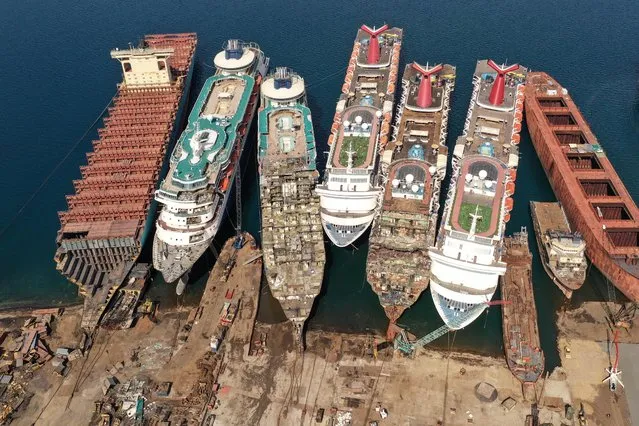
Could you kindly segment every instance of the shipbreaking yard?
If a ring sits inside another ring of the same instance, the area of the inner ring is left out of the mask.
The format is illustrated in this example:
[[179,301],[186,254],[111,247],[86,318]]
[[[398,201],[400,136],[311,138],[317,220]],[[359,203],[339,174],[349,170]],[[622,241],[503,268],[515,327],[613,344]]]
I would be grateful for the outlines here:
[[[305,354],[297,352],[291,323],[254,325],[258,287],[249,277],[257,268],[251,263],[243,266],[247,256],[239,256],[226,284],[208,285],[200,308],[159,312],[154,322],[145,316],[131,330],[99,330],[88,353],[65,364],[69,369],[60,376],[49,359],[39,368],[16,367],[1,377],[12,376],[11,383],[0,388],[3,411],[10,395],[20,387],[22,403],[13,415],[13,424],[59,425],[73,419],[73,424],[119,424],[136,424],[136,418],[144,424],[287,425],[411,425],[524,424],[531,411],[530,401],[523,401],[520,383],[509,372],[504,359],[455,352],[420,350],[414,359],[394,353],[392,345],[379,344],[377,354],[373,348],[383,337],[308,331]],[[537,384],[537,395],[541,394],[539,424],[580,425],[578,414],[582,403],[588,425],[630,425],[627,397],[637,406],[637,372],[629,368],[637,352],[638,331],[622,334],[621,367],[626,387],[612,394],[602,380],[609,365],[603,309],[598,303],[560,314],[560,349],[563,367]],[[46,343],[52,355],[60,348],[74,349],[82,339],[79,329],[82,308],[75,307],[53,317]],[[219,316],[231,288],[240,306],[218,354],[211,353],[211,330],[217,328]],[[7,358],[7,347],[31,313],[3,313],[3,360]],[[567,403],[574,409],[573,421],[565,417]],[[220,261],[215,276],[224,269]]]

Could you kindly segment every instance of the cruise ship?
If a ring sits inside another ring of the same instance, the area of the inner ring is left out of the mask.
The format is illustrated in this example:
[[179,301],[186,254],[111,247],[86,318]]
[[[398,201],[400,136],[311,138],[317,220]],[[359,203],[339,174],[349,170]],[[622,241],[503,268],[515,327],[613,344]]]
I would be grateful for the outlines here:
[[428,250],[434,243],[437,226],[441,183],[446,173],[448,149],[446,145],[448,117],[451,97],[455,82],[455,67],[450,65],[424,66],[414,63],[406,66],[402,80],[402,93],[396,113],[392,138],[385,151],[391,158],[384,190],[380,214],[376,216],[372,225],[367,263],[367,278],[391,322],[395,323],[405,310],[414,304],[429,284],[430,266]]
[[461,329],[474,321],[487,307],[497,288],[499,277],[506,273],[506,265],[501,258],[504,232],[513,206],[513,198],[519,155],[518,147],[523,115],[524,89],[527,70],[519,65],[500,66],[491,60],[482,60],[477,62],[473,80],[473,90],[463,133],[456,141],[452,159],[452,176],[444,207],[442,219],[436,242],[429,250],[431,262],[430,290],[437,310],[449,329]]
[[379,155],[389,140],[392,114],[402,38],[402,30],[385,25],[377,29],[363,25],[357,34],[335,115],[328,142],[330,149],[323,182],[315,189],[320,198],[320,213],[322,224],[327,235],[336,246],[344,247],[356,241],[370,225],[378,208],[381,191]]
[[324,238],[319,213],[320,207],[319,198],[314,192],[319,176],[316,166],[316,147],[311,112],[307,105],[306,92],[304,79],[287,68],[279,67],[266,78],[261,87],[261,105],[258,115],[258,151],[263,257],[266,278],[272,294],[279,302],[289,320],[294,324],[300,348],[303,348],[303,326],[311,311],[315,297],[319,294],[323,279],[325,260]]
[[215,74],[207,79],[188,118],[188,125],[180,137],[172,154],[168,174],[155,194],[155,199],[163,205],[157,224],[153,247],[153,262],[155,269],[161,272],[167,282],[180,281],[176,290],[181,293],[188,278],[187,272],[206,250],[215,236],[223,218],[243,149],[259,100],[259,87],[268,69],[268,59],[256,44],[230,39],[214,58]]

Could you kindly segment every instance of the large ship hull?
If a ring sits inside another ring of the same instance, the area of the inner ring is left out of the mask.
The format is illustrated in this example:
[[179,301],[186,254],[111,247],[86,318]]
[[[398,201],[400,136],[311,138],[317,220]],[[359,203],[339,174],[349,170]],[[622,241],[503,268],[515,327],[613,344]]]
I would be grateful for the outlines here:
[[639,210],[632,199],[579,110],[566,90],[545,73],[530,73],[526,93],[526,119],[533,144],[556,197],[561,203],[572,227],[582,235],[586,242],[586,254],[591,261],[604,275],[607,279],[632,301],[639,302]]
[[449,65],[440,65],[430,68],[414,63],[406,66],[402,80],[402,95],[396,114],[393,138],[386,148],[392,159],[385,177],[386,183],[383,194],[380,212],[375,218],[372,226],[367,263],[367,280],[376,294],[391,323],[396,323],[405,310],[414,304],[429,284],[431,262],[427,250],[435,242],[441,184],[446,172],[448,150],[446,145],[448,117],[451,94],[454,88],[455,68]]
[[444,212],[436,243],[429,250],[431,265],[430,287],[434,303],[439,314],[449,328],[454,330],[464,328],[476,320],[487,307],[497,289],[499,277],[506,273],[506,265],[502,260],[502,245],[506,224],[510,220],[519,154],[518,147],[523,116],[524,85],[526,69],[517,65],[506,67],[489,61],[478,61],[473,80],[473,89],[463,134],[458,138],[453,152],[451,181],[444,207]]
[[[184,140],[177,156],[174,151],[171,181],[157,191],[156,198],[172,208],[165,207],[158,220],[158,228],[154,238],[153,253],[154,268],[159,271],[167,282],[175,282],[186,274],[207,249],[215,237],[226,214],[228,202],[234,190],[235,180],[259,100],[259,91],[263,76],[268,68],[268,58],[262,56],[260,51],[259,61],[254,72],[255,78],[248,74],[238,76],[219,73],[207,80],[190,117],[191,124],[183,136]],[[223,90],[232,90],[238,98],[236,108],[244,108],[225,121],[220,121],[225,110],[214,109],[206,113],[207,104],[230,95]],[[176,176],[189,179],[195,174],[189,170],[190,164],[198,165],[194,173],[202,173],[205,190],[194,190],[185,201],[180,199],[180,191],[188,193],[188,189],[175,188]],[[203,148],[198,148],[195,132],[200,132],[201,126],[209,126],[208,118],[201,118],[203,114],[211,117],[212,130],[201,130],[215,134],[215,139]],[[220,161],[220,165],[200,166],[201,152],[194,149],[209,149],[208,161]],[[180,164],[186,161],[183,167],[189,175],[180,174]],[[236,87],[245,84],[241,97],[238,93]],[[217,174],[215,178],[205,176],[210,171]],[[251,58],[259,56],[245,52],[244,56]],[[231,132],[231,140],[226,141],[227,132]],[[223,139],[223,144],[217,145],[217,139]],[[219,93],[212,102],[213,92]],[[227,160],[216,160],[225,156]]]
[[[141,83],[135,76],[138,64],[134,62],[130,75],[125,72],[125,84],[121,85],[109,114],[105,119],[105,127],[99,130],[100,140],[94,142],[96,150],[89,155],[89,165],[83,167],[83,180],[76,181],[76,195],[67,197],[70,211],[60,214],[62,226],[58,236],[59,247],[55,255],[56,268],[72,282],[79,286],[81,294],[92,294],[103,285],[119,285],[118,279],[123,278],[139,256],[142,248],[153,231],[157,203],[148,197],[148,193],[157,187],[168,166],[167,155],[180,133],[185,118],[194,64],[192,60],[197,42],[195,34],[146,35],[144,43],[151,50],[131,49],[131,57],[155,55],[171,47],[171,70],[179,79],[179,84],[162,82],[162,77],[154,77]],[[158,121],[165,116],[169,133],[165,140],[157,130]],[[111,55],[124,62],[135,61],[126,56],[127,50],[114,50]],[[147,132],[153,136],[140,143],[139,135]],[[126,186],[121,181],[120,174],[127,176]],[[166,106],[174,102],[174,111],[167,110]],[[76,208],[82,210],[81,214],[74,213]],[[132,110],[138,118],[130,117]],[[162,75],[165,71],[160,69],[157,74]],[[157,78],[158,84],[150,83]]]
[[328,142],[330,150],[323,182],[317,187],[316,192],[320,197],[320,215],[324,231],[334,245],[344,247],[351,245],[367,231],[379,209],[382,186],[378,174],[380,170],[380,155],[389,139],[403,30],[385,25],[377,30],[363,25],[356,37],[335,114]]

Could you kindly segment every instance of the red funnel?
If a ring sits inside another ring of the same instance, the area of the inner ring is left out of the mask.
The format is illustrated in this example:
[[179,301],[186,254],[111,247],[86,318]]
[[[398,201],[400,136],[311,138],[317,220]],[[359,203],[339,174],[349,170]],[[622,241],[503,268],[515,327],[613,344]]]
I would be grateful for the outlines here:
[[368,64],[377,64],[380,58],[380,49],[378,40],[378,36],[389,28],[387,24],[378,29],[372,29],[366,25],[362,25],[361,29],[370,35],[369,46],[368,44],[367,61]]
[[493,105],[497,106],[503,104],[504,99],[505,85],[505,80],[504,75],[509,72],[511,72],[519,68],[519,64],[515,64],[509,67],[505,68],[498,65],[492,60],[488,60],[488,65],[496,71],[497,71],[497,76],[493,84],[489,98],[489,102]]
[[415,62],[412,64],[412,68],[421,74],[422,76],[417,97],[417,105],[421,108],[429,108],[432,104],[432,94],[431,75],[436,73],[443,69],[443,66],[440,64],[432,68],[424,67]]

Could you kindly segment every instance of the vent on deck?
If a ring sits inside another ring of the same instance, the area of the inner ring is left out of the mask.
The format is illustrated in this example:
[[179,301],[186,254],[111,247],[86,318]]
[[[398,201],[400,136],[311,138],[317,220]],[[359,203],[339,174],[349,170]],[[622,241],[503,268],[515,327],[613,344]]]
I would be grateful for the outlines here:
[[584,170],[585,169],[598,170],[603,169],[601,165],[595,154],[591,153],[568,153],[567,156],[570,166],[574,169]]
[[562,131],[555,131],[555,134],[561,145],[576,144],[588,144],[587,140],[581,131],[568,131],[570,132]]
[[595,212],[600,219],[609,220],[632,220],[632,217],[626,207],[624,203],[593,203],[592,206]]
[[639,247],[639,230],[635,229],[630,229],[628,230],[607,230],[606,232],[611,241],[615,246],[620,247]]
[[563,99],[564,98],[547,98],[545,99],[541,99],[540,98],[539,103],[542,108],[546,107],[550,108],[565,107],[567,106]]
[[571,113],[552,113],[548,112],[544,114],[551,125],[575,125],[576,123]]
[[614,196],[618,195],[618,194],[611,182],[609,180],[591,179],[580,179],[580,183],[585,193],[590,197],[597,197]]

